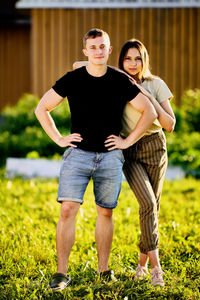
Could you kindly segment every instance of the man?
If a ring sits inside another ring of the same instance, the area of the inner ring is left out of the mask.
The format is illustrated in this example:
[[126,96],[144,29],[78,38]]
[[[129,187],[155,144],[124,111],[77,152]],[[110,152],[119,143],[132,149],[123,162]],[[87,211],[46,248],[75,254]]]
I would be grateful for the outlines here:
[[[68,147],[63,156],[59,181],[58,200],[61,204],[61,215],[57,227],[57,250],[58,268],[50,285],[53,290],[63,289],[70,283],[71,279],[67,272],[68,259],[75,239],[75,218],[80,206],[83,202],[83,196],[90,179],[93,178],[95,199],[97,210],[97,218],[95,234],[98,257],[98,271],[102,276],[110,274],[108,263],[112,240],[113,232],[112,209],[116,207],[121,187],[123,159],[122,150],[128,147],[138,140],[142,134],[152,123],[157,116],[156,112],[150,102],[128,78],[125,74],[107,66],[108,58],[112,50],[108,34],[99,29],[91,29],[84,37],[84,47],[83,52],[88,58],[88,65],[68,73],[58,80],[54,86],[43,96],[36,110],[36,115],[42,126],[51,139],[61,147]],[[65,137],[61,136],[54,123],[49,113],[62,101],[64,97],[68,98],[71,114],[71,134]],[[121,126],[121,119],[124,107],[128,100],[142,115],[134,131],[125,139],[119,137]]]

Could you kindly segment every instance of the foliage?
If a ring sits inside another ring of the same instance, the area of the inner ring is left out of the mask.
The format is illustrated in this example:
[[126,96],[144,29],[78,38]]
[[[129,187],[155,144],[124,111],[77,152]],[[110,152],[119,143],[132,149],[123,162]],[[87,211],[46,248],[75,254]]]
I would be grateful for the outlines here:
[[172,106],[176,116],[176,126],[175,131],[181,133],[190,133],[195,131],[200,132],[200,122],[199,124],[200,116],[200,89],[197,89],[193,90],[186,90],[181,99],[181,106],[179,107],[175,106],[172,101]]
[[189,133],[195,131],[200,132],[200,121],[199,123],[200,117],[200,89],[195,89],[197,90],[190,90],[186,91],[182,98],[181,103],[182,103],[183,119],[186,124],[187,124],[188,130]]
[[180,135],[179,132],[174,132],[173,135],[169,135],[167,139],[167,143],[169,159],[170,163],[174,165],[180,165],[188,172],[192,170],[199,169],[200,169],[200,133],[198,132],[192,132],[189,136],[186,132]]
[[[38,103],[39,99],[33,95],[25,94],[14,107],[6,107],[1,114],[0,125],[0,146],[1,152],[0,165],[4,164],[7,157],[27,157],[31,158],[44,157],[58,157],[63,153],[63,149],[57,146],[46,134],[42,129],[35,116],[34,111]],[[172,103],[173,108],[175,112],[177,122],[176,123],[175,132],[171,134],[166,133],[167,139],[169,162],[170,164],[182,166],[188,174],[194,174],[194,169],[196,176],[200,177],[200,94],[200,90],[196,89],[197,90],[189,90],[185,92],[181,100],[181,107],[177,107]],[[65,135],[69,133],[70,127],[70,113],[68,104],[65,101],[53,111],[51,114],[61,134]]]
[[181,100],[181,107],[172,106],[176,116],[176,123],[175,132],[171,134],[166,133],[169,161],[170,164],[177,165],[181,166],[185,170],[187,174],[192,174],[200,178],[200,121],[200,89],[194,90],[189,90],[185,92]]
[[[2,119],[0,127],[0,143],[1,155],[0,164],[2,165],[5,161],[6,157],[25,157],[28,155],[30,158],[29,152],[36,151],[39,157],[52,157],[56,153],[62,154],[63,149],[57,146],[46,134],[42,129],[34,113],[36,107],[39,101],[37,97],[27,94],[22,97],[14,107],[7,107],[2,111],[1,116]],[[68,134],[70,126],[70,113],[68,105],[65,100],[64,102],[51,112],[51,114],[57,127],[62,134]]]
[[[36,118],[34,112],[39,101],[39,100],[36,96],[29,94],[25,94],[16,104],[14,107],[5,107],[2,112],[2,114],[5,118],[5,122],[1,129],[2,131],[6,130],[13,134],[19,134],[24,131],[25,127],[37,127],[41,129],[41,126]],[[69,128],[70,124],[70,114],[68,104],[67,106],[65,101],[50,113],[51,114],[58,128]]]
[[188,179],[165,182],[161,205],[159,228],[160,234],[160,255],[166,286],[162,288],[152,288],[149,278],[139,282],[133,281],[134,273],[138,259],[138,245],[140,236],[138,214],[138,204],[126,182],[123,183],[118,206],[114,211],[115,230],[110,260],[110,267],[114,270],[117,281],[109,283],[103,282],[94,273],[97,267],[97,259],[94,233],[96,218],[96,211],[92,189],[92,183],[90,183],[86,192],[84,204],[80,209],[76,222],[76,240],[70,256],[69,272],[72,277],[72,285],[62,292],[53,294],[49,288],[49,282],[56,269],[56,226],[60,212],[60,206],[56,201],[58,182],[54,179],[33,179],[24,181],[19,178],[10,180],[1,175],[0,186],[0,242],[1,255],[0,260],[0,299],[87,299],[124,299],[128,300],[133,299],[173,299],[192,300],[200,298],[199,288],[200,284],[200,251],[199,247],[200,233],[199,229],[200,223],[200,208],[199,204],[200,192],[200,186],[198,181],[194,179]]

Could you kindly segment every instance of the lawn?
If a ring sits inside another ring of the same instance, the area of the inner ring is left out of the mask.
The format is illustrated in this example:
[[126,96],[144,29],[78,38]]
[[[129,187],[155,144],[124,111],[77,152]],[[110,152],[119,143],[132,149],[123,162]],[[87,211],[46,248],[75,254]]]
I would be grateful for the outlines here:
[[138,258],[138,246],[140,233],[137,202],[126,182],[123,182],[122,191],[119,198],[119,203],[114,212],[115,229],[110,261],[110,267],[114,270],[117,281],[108,283],[101,281],[94,273],[97,267],[97,260],[94,236],[96,212],[92,190],[92,183],[89,184],[85,197],[85,201],[81,208],[76,221],[76,240],[70,256],[69,272],[72,277],[72,285],[62,292],[53,293],[49,288],[49,281],[56,270],[56,255],[55,240],[56,226],[60,211],[60,206],[56,201],[58,183],[56,179],[49,180],[43,179],[24,180],[17,178],[10,180],[1,175],[0,180],[0,272],[0,299],[99,299],[200,299],[200,186],[199,181],[191,178],[165,182],[161,203],[161,208],[159,221],[160,241],[160,256],[166,284],[164,288],[152,288],[149,278],[140,282],[135,282],[133,278]]

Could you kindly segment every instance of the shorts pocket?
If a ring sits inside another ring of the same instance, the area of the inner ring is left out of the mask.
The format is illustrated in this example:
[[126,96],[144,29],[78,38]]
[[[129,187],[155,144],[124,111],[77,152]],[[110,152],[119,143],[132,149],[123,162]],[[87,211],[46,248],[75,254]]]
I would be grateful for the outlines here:
[[118,149],[113,151],[117,151],[115,152],[117,153],[119,158],[122,163],[122,165],[125,161],[124,155],[122,150],[120,149]]
[[71,147],[68,147],[65,151],[63,155],[63,160],[67,160],[66,159],[70,154],[73,150],[75,148]]
[[122,149],[121,152],[121,160],[123,164],[125,161],[124,155]]

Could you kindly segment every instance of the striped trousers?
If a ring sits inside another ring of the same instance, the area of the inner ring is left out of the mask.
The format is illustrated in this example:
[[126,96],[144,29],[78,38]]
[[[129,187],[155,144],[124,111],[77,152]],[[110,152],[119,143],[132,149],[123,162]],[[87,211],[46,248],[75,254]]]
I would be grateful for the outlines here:
[[139,205],[140,227],[141,231],[140,248],[141,253],[145,254],[149,251],[157,249],[159,241],[158,220],[159,209],[163,183],[167,167],[167,153],[165,136],[162,130],[161,131],[141,138],[138,142],[129,148],[123,151],[125,159],[123,170],[126,178],[138,201]]

